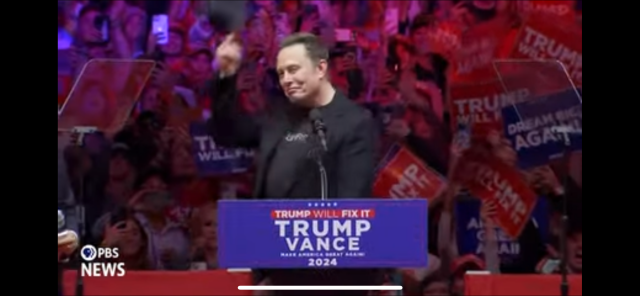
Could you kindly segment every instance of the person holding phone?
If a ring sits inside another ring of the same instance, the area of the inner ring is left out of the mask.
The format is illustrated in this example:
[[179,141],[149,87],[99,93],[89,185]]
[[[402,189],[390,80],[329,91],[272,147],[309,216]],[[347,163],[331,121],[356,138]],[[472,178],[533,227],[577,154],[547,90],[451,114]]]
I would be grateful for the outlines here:
[[161,63],[161,67],[174,72],[180,72],[183,67],[183,55],[186,48],[187,31],[184,27],[177,23],[171,23],[166,15],[154,15],[153,20],[152,27],[149,33],[147,43],[147,49],[146,56]]
[[109,19],[105,14],[103,8],[95,4],[91,3],[82,7],[78,15],[78,25],[76,39],[75,38],[76,44],[91,44],[102,43],[106,41],[102,31],[104,21],[105,23],[105,18]]
[[101,245],[103,247],[117,247],[119,250],[118,262],[124,262],[127,270],[152,270],[153,268],[148,256],[148,238],[141,225],[135,218],[133,214],[124,208],[121,208],[110,215],[109,223],[106,226],[104,232],[104,238]]
[[185,70],[183,73],[185,76],[187,81],[185,81],[188,86],[196,87],[203,84],[211,75],[213,70],[212,64],[213,60],[213,55],[210,49],[206,47],[202,46],[194,45],[187,56],[187,61]]
[[190,252],[190,243],[185,228],[180,224],[171,220],[166,214],[174,204],[174,200],[171,194],[168,190],[167,181],[167,174],[162,170],[155,168],[151,168],[147,171],[142,173],[138,179],[136,188],[138,192],[129,200],[129,207],[135,211],[135,217],[140,223],[142,227],[149,239],[149,258],[157,269],[168,270],[185,270],[189,268]]

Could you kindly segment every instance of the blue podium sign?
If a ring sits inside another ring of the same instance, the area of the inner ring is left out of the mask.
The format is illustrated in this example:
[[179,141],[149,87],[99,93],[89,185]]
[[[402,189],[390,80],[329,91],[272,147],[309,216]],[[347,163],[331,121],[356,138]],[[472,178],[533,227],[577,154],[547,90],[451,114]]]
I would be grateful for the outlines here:
[[426,199],[356,199],[352,200],[337,199],[329,201],[307,200],[289,200],[257,201],[225,200],[219,201],[218,212],[218,259],[220,267],[225,268],[375,268],[426,267],[428,250],[427,239],[428,222],[427,218],[428,208]]

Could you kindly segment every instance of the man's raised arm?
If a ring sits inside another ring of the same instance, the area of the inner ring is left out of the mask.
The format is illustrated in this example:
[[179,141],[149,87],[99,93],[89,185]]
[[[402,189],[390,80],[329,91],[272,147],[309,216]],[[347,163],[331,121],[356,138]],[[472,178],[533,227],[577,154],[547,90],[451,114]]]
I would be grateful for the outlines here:
[[255,148],[259,146],[262,121],[262,117],[250,114],[243,109],[238,98],[239,92],[236,86],[238,72],[241,62],[242,49],[240,43],[231,34],[217,47],[215,59],[220,70],[216,72],[212,82],[210,83],[211,117],[207,123],[209,132],[214,139],[216,143],[226,147],[232,147]]

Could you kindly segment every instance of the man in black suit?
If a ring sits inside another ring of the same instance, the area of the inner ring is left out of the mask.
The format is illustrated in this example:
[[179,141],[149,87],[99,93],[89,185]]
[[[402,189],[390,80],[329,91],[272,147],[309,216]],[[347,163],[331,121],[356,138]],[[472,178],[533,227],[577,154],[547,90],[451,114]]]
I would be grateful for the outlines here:
[[[351,198],[370,197],[374,175],[376,138],[374,123],[364,110],[331,85],[328,75],[328,50],[315,35],[304,33],[298,33],[285,38],[281,44],[277,57],[277,71],[280,85],[288,101],[280,98],[268,98],[269,105],[265,114],[258,116],[245,113],[237,98],[236,75],[241,63],[241,44],[230,35],[217,49],[216,60],[220,69],[212,90],[212,118],[209,122],[211,133],[217,144],[229,147],[258,148],[257,174],[253,196],[260,199],[315,199],[320,197],[320,174],[312,152],[320,147],[313,132],[308,112],[313,109],[319,109],[327,130],[327,151],[322,157],[328,176],[328,198]],[[374,285],[377,281],[377,272],[373,270],[354,270],[335,269],[331,270],[275,270],[261,271],[256,281],[276,285]],[[366,291],[342,291],[339,295],[367,295]],[[279,291],[280,296],[294,291]],[[294,295],[302,295],[299,291]]]

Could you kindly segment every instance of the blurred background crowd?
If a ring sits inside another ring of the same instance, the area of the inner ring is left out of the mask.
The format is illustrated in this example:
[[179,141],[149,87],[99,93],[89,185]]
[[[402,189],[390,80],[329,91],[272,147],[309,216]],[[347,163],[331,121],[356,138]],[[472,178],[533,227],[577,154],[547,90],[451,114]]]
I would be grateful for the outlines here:
[[[556,33],[556,42],[574,46],[579,37],[579,70],[568,59],[569,73],[576,85],[581,86],[582,1],[484,1],[458,0],[356,1],[248,0],[242,29],[228,27],[230,22],[204,16],[206,1],[126,1],[58,1],[58,105],[64,116],[88,118],[99,121],[96,125],[114,127],[83,137],[84,145],[77,145],[78,133],[59,132],[59,147],[74,193],[58,200],[61,208],[66,210],[71,229],[80,223],[73,209],[79,202],[85,206],[84,243],[118,247],[128,270],[200,270],[216,268],[216,200],[250,197],[252,182],[252,151],[218,147],[197,129],[210,115],[210,86],[207,82],[215,70],[214,54],[216,46],[233,28],[243,41],[245,57],[237,84],[246,113],[259,113],[280,90],[273,64],[280,39],[297,31],[317,33],[331,48],[330,66],[332,83],[351,98],[365,106],[380,123],[382,153],[399,143],[445,181],[446,186],[430,199],[430,267],[418,270],[400,270],[406,294],[439,295],[461,295],[463,286],[462,275],[469,270],[488,270],[494,273],[557,273],[559,264],[560,202],[563,196],[569,200],[569,272],[582,274],[582,152],[573,152],[569,159],[527,169],[516,168],[517,155],[501,135],[501,129],[473,134],[474,143],[481,143],[483,153],[517,170],[518,176],[538,198],[517,238],[506,234],[495,224],[496,204],[475,197],[455,176],[461,148],[452,142],[457,128],[456,94],[497,80],[496,71],[484,71],[493,59],[517,57],[519,41],[533,38],[543,43],[524,28],[531,19],[542,20],[542,31]],[[120,63],[141,67],[134,61],[155,61],[137,83],[118,75]],[[106,98],[113,95],[139,99],[133,110],[120,110]],[[167,32],[153,32],[156,15],[167,15]],[[470,93],[465,98],[483,98],[487,93]],[[100,121],[102,117],[117,118],[112,125]]]

